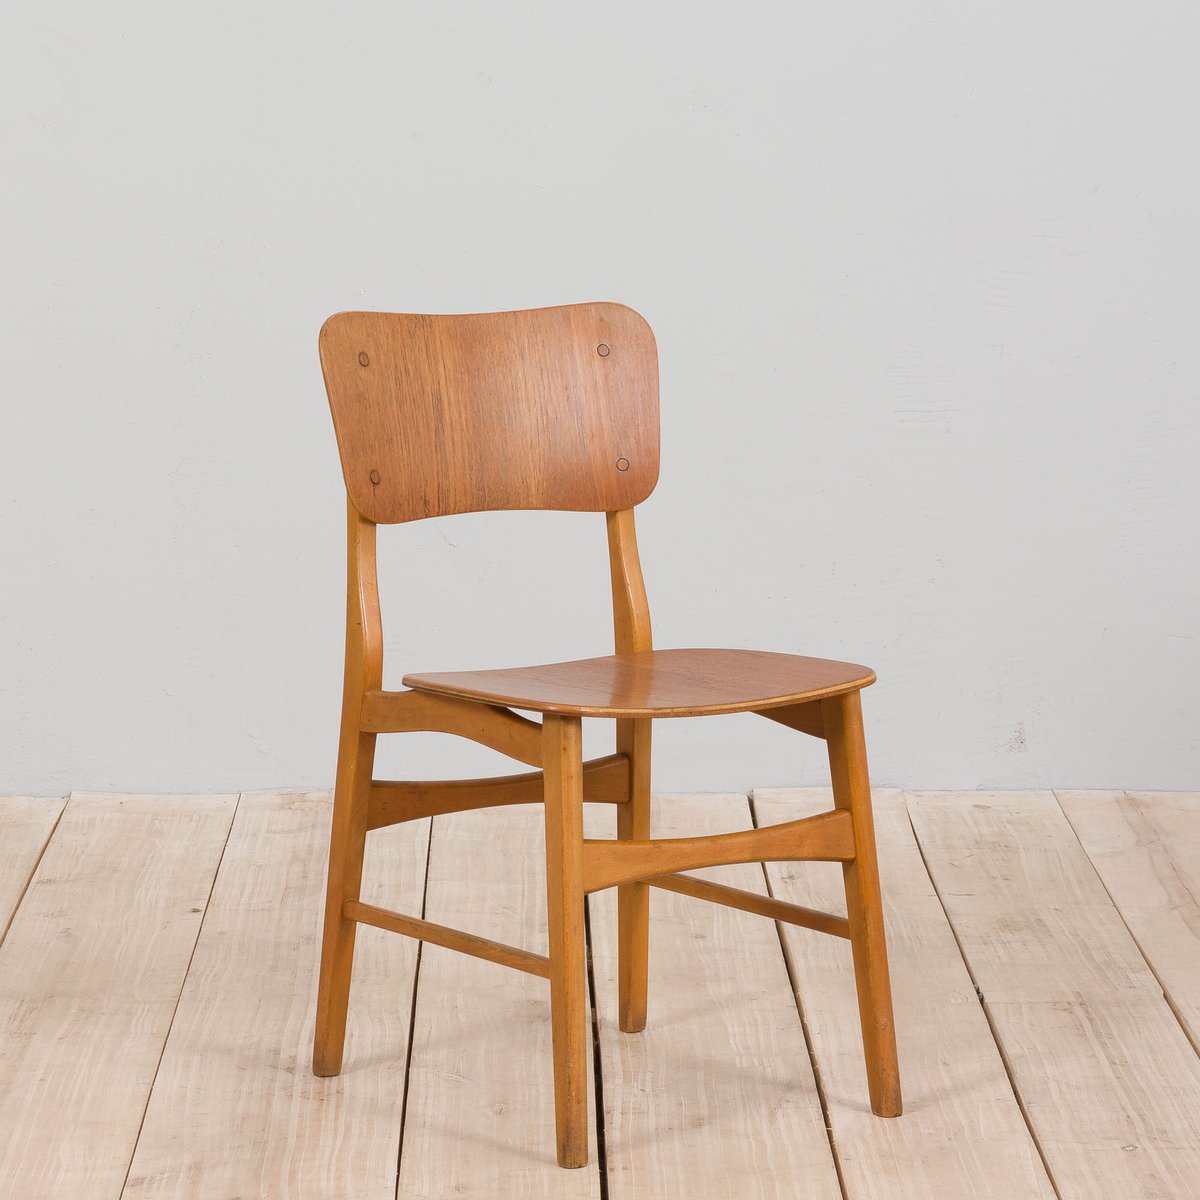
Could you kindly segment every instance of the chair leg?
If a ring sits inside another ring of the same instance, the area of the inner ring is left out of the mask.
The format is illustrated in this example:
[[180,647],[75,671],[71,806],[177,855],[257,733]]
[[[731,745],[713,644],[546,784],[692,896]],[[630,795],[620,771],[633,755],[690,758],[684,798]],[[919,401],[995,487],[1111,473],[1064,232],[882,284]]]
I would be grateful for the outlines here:
[[579,717],[545,716],[543,735],[551,1017],[553,1047],[557,1158],[561,1167],[586,1166],[588,1153],[587,1056],[587,999],[584,931],[582,757],[581,724]]
[[[639,1032],[645,1028],[647,1008],[649,933],[649,885],[637,881],[617,887],[619,960],[618,964],[619,1026],[623,1032]],[[617,727],[617,749],[630,757],[630,801],[617,807],[617,840],[644,840],[650,837],[651,813],[651,720],[619,721]]]
[[835,806],[851,814],[856,858],[844,864],[844,880],[871,1109],[877,1116],[900,1116],[902,1103],[871,802],[859,692],[853,692],[821,702],[831,770]]
[[341,1072],[357,923],[343,916],[345,900],[359,898],[363,866],[367,823],[367,806],[374,761],[376,735],[343,728],[334,798],[334,806],[329,855],[326,904],[313,1053],[313,1072],[319,1076],[334,1076]]

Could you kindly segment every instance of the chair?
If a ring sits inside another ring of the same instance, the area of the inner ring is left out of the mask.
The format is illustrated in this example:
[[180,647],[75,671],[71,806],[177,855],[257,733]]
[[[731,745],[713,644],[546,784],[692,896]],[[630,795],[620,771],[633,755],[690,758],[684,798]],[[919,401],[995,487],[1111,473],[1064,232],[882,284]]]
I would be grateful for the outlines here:
[[[845,937],[851,941],[871,1108],[880,1117],[900,1114],[901,1100],[859,692],[876,678],[865,666],[789,655],[725,649],[654,649],[634,527],[634,508],[654,490],[660,465],[656,342],[644,318],[620,304],[594,303],[516,312],[446,316],[350,312],[331,316],[320,332],[320,353],[348,495],[348,579],[345,675],[314,1048],[314,1073],[329,1077],[341,1069],[356,926],[362,923],[420,938],[549,980],[558,1163],[573,1168],[587,1163],[587,1001],[584,931],[584,895],[614,885],[618,890],[620,1028],[633,1033],[646,1025],[650,885]],[[502,670],[407,675],[403,692],[382,690],[383,643],[376,574],[376,526],[448,514],[521,509],[605,512],[617,652],[608,657]],[[395,823],[462,810],[544,800],[549,954],[536,954],[364,903],[359,899],[366,834]],[[652,720],[751,711],[827,743],[835,803],[829,812],[781,825],[705,837],[650,840],[650,756]],[[392,783],[371,778],[378,734],[438,730],[481,743],[539,770],[499,779]],[[767,860],[822,860],[842,863],[847,905],[845,918],[688,876],[690,868]],[[584,717],[616,719],[616,753],[584,763],[580,747]],[[616,805],[617,839],[591,840],[583,837],[583,801]],[[512,710],[541,714],[540,723]]]

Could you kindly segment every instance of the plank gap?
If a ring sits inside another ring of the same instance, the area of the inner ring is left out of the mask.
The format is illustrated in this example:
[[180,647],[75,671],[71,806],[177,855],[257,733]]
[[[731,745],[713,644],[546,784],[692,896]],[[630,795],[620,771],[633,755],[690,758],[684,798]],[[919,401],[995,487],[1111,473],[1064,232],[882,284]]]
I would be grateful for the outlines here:
[[[311,1200],[394,1200],[409,1004],[417,947],[410,940],[371,930],[360,933],[347,1031],[345,1070],[336,1078],[317,1078],[310,1068],[330,817],[329,795],[325,791],[244,793],[147,1110],[124,1200],[225,1200],[233,1196],[302,1195]],[[367,850],[362,894],[374,903],[401,902],[415,911],[420,904],[428,820],[381,834]]]
[[[844,1200],[850,1200],[848,1189],[833,1128],[832,1118],[821,1067],[814,1049],[811,1032],[805,1011],[799,984],[799,973],[789,950],[782,923],[775,920],[774,925],[783,958],[806,1047],[812,1067],[819,1102],[839,1187]],[[760,828],[756,804],[752,793],[747,796],[752,826],[756,829]],[[760,864],[767,894],[775,899],[766,861]]]
[[65,796],[60,803],[58,813],[35,855],[21,886],[17,890],[16,897],[0,931],[0,947],[2,947],[18,911],[50,843],[60,823],[69,798]]
[[1026,1106],[1025,1101],[1015,1081],[1014,1072],[1002,1040],[998,1033],[994,1019],[956,927],[951,917],[935,875],[927,859],[925,850],[909,809],[907,793],[904,795],[904,811],[923,865],[958,948],[960,955],[973,985],[1023,1120],[1046,1173],[1047,1178],[1058,1200],[1063,1200],[1063,1194],[1060,1188]]
[[147,1094],[129,1156],[119,1195],[124,1193],[135,1158],[154,1088],[179,1010],[179,1006],[196,953],[216,884],[237,817],[243,793],[239,792],[234,802],[233,810],[212,876],[190,955],[180,981],[179,989]]
[[606,1137],[602,1066],[595,975],[592,947],[591,912],[590,897],[584,896],[584,923],[587,977],[591,1027],[593,1060],[593,1076],[596,1130],[597,1160],[599,1175],[599,1200],[609,1200]]
[[[413,1053],[415,1024],[424,942],[418,940],[410,1005],[410,1014],[404,1070],[404,1088],[401,1108],[399,1137],[397,1146],[395,1192],[396,1200],[400,1200],[400,1174],[404,1143],[404,1137],[409,1105],[411,1068]],[[437,817],[432,817],[429,823],[420,912],[421,920],[427,919],[429,864],[432,851],[434,827]]]
[[177,1004],[237,801],[237,795],[179,797],[114,795],[74,792],[66,802],[8,932],[0,962],[0,1024],[7,1032],[0,1044],[0,1074],[10,1086],[0,1090],[0,1169],[12,1195],[115,1195],[126,1177]]
[[[588,1122],[589,1165],[581,1170],[564,1171],[556,1163],[549,1008],[544,980],[521,971],[498,969],[481,959],[432,944],[423,953],[414,1024],[410,1076],[411,1098],[401,1161],[399,1195],[406,1200],[437,1200],[448,1195],[486,1200],[502,1195],[511,1200],[600,1200],[600,1178],[594,1126]],[[517,804],[499,811],[477,810],[436,817],[427,870],[426,919],[453,927],[469,924],[482,936],[509,941],[536,930],[535,948],[543,950],[547,934],[543,805]]]
[[[812,1071],[812,1064],[777,934],[761,918],[724,905],[695,903],[672,892],[651,888],[651,962],[649,1019],[644,1033],[621,1033],[617,1014],[618,962],[616,896],[609,890],[592,896],[594,955],[605,1086],[609,1194],[612,1200],[657,1200],[684,1192],[695,1200],[740,1197],[765,1200],[798,1194],[823,1200],[844,1200]],[[752,828],[746,793],[655,795],[653,837],[702,836]],[[753,862],[697,870],[702,878],[766,895],[760,864]],[[588,814],[588,837],[603,833],[612,818],[598,812]]]
[[[1194,1032],[1134,927],[1126,917],[1124,910],[1106,881],[1104,875],[1093,860],[1067,807],[1063,805],[1057,790],[1051,793],[1110,902],[1117,913],[1151,973],[1161,989],[1163,998],[1195,1053],[1200,1057],[1200,1029]],[[1126,790],[1120,794],[1128,800],[1130,793]]]

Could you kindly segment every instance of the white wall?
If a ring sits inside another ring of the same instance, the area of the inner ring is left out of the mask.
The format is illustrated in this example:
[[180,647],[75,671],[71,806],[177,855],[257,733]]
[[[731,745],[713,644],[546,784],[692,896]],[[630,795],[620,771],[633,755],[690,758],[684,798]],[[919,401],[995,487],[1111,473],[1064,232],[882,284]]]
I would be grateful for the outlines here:
[[[448,312],[619,298],[645,313],[662,353],[664,467],[640,526],[659,644],[750,646],[867,661],[881,677],[866,698],[875,781],[923,787],[1200,787],[1198,385],[1200,374],[1200,142],[1195,65],[1200,19],[1192,3],[624,4],[101,4],[52,0],[6,15],[0,46],[4,415],[0,445],[0,791],[228,789],[329,783],[336,748],[343,592],[343,499],[314,342],[323,317],[346,307]],[[389,675],[606,653],[609,648],[602,517],[507,514],[452,518],[383,532]],[[754,717],[659,724],[658,788],[719,789],[824,781],[820,745]],[[491,752],[433,737],[387,740],[382,773],[400,776],[489,772]]]

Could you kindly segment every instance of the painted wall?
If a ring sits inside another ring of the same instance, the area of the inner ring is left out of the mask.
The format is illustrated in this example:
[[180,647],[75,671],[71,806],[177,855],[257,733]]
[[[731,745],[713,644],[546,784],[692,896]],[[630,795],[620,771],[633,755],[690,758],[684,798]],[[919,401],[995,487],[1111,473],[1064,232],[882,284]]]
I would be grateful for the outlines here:
[[[914,3],[902,5],[459,3],[178,5],[54,0],[7,15],[0,47],[3,429],[0,439],[0,791],[59,793],[71,788],[181,791],[327,784],[332,777],[340,683],[344,519],[340,475],[316,357],[316,330],[329,312],[356,307],[444,313],[618,298],[645,313],[662,353],[664,467],[640,527],[659,644],[748,646],[867,661],[881,677],[866,698],[875,781],[922,787],[1200,787],[1198,457],[1200,446],[1200,120],[1194,64],[1200,21],[1195,5]],[[382,536],[389,675],[606,653],[609,635],[602,517],[506,514],[438,520]],[[824,781],[821,745],[751,716],[659,725],[656,787],[715,790]],[[487,751],[436,737],[384,739],[382,775],[485,773],[504,763]]]

